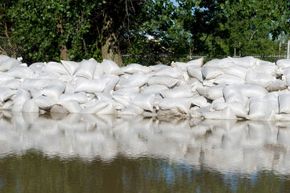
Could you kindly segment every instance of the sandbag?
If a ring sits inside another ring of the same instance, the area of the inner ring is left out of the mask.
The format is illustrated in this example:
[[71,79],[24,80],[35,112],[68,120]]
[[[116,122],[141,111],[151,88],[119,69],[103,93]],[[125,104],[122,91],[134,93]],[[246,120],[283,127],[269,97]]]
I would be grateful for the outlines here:
[[186,71],[189,67],[192,68],[202,68],[200,67],[204,64],[203,63],[204,58],[203,57],[198,59],[197,59],[189,61],[190,62],[172,62],[171,65],[173,67],[178,68],[183,71]]
[[259,98],[255,98],[250,100],[249,113],[249,119],[254,120],[270,120],[274,114],[272,110],[268,105],[269,105],[268,100],[263,99]]
[[28,113],[39,113],[39,108],[38,106],[33,99],[29,99],[31,100],[27,100],[24,104],[23,106],[23,110],[21,111]]
[[282,80],[276,79],[276,80],[269,82],[266,87],[266,90],[269,92],[277,91],[286,89],[287,87],[287,86],[286,82]]
[[121,69],[122,72],[125,73],[131,74],[140,73],[145,73],[143,74],[151,72],[151,69],[149,67],[134,63],[133,64],[129,64]]
[[1,82],[0,83],[0,87],[10,88],[11,89],[16,90],[20,88],[22,84],[21,80],[17,79],[11,79],[13,80],[9,80]]
[[148,84],[151,85],[164,85],[168,87],[169,88],[173,87],[174,86],[180,82],[181,81],[175,78],[173,78],[169,76],[153,76],[148,79]]
[[214,79],[213,78],[213,83],[216,84],[225,84],[229,85],[236,84],[244,84],[245,82],[245,80],[233,75],[225,74],[221,74],[223,75],[220,75]]
[[215,119],[219,120],[228,119],[236,119],[236,116],[235,115],[230,108],[226,108],[220,111],[206,111],[201,113],[203,118],[208,119]]
[[119,74],[120,72],[120,67],[114,62],[110,60],[104,59],[101,64],[102,67],[105,74]]
[[255,66],[256,64],[257,66],[258,61],[257,59],[251,56],[248,56],[244,57],[236,58],[228,57],[228,59],[234,63],[247,68],[251,68]]
[[197,79],[202,82],[203,80],[203,76],[201,70],[201,69],[202,68],[193,66],[189,66],[187,67],[187,71],[189,75],[189,76]]
[[135,96],[132,101],[133,104],[145,110],[153,112],[151,111],[153,111],[153,107],[155,96],[155,94],[139,94]]
[[21,89],[19,90],[18,90],[13,98],[14,103],[12,109],[10,109],[14,112],[21,112],[23,110],[23,106],[26,101],[29,100],[30,100],[31,96],[29,92],[25,90]]
[[96,114],[100,111],[108,106],[109,104],[105,102],[94,100],[96,101],[91,101],[85,104],[83,104],[80,106],[84,109],[80,112],[83,113]]
[[188,85],[180,85],[182,86],[178,86],[171,89],[167,89],[160,92],[161,96],[165,98],[186,98],[193,97],[193,92],[191,91],[191,87]]
[[5,72],[9,70],[10,69],[15,66],[18,66],[22,63],[16,59],[12,58],[9,57],[4,55],[0,55],[0,72]]
[[40,96],[36,98],[34,98],[35,105],[36,104],[39,108],[40,109],[45,110],[49,110],[53,105],[57,104],[57,101],[51,98],[44,96]]
[[253,84],[258,85],[263,87],[267,87],[272,81],[276,80],[275,76],[274,76],[270,74],[262,73],[254,71],[249,71],[246,76],[246,83],[249,84]]
[[48,62],[47,64],[46,62],[42,70],[45,72],[50,72],[58,74],[68,74],[68,72],[65,68],[63,64],[55,62]]
[[173,68],[168,66],[165,68],[163,68],[159,70],[154,72],[154,76],[167,76],[178,79],[183,77],[183,75],[182,71],[181,71],[177,68]]
[[141,73],[136,73],[136,74],[125,76],[121,76],[117,85],[118,88],[135,87],[141,87],[148,82],[149,76],[149,75]]
[[78,68],[79,68],[80,64],[80,63],[72,61],[67,61],[61,60],[61,62],[66,70],[70,75],[74,75]]
[[75,88],[75,92],[87,92],[91,93],[98,92],[103,92],[106,86],[107,80],[99,79],[90,80],[85,78],[78,78],[76,81]]
[[20,78],[18,79],[23,78],[21,79],[29,78],[33,78],[34,74],[32,70],[30,68],[23,66],[16,66],[8,70],[8,72],[6,74],[9,76],[11,76],[15,78]]
[[64,94],[60,95],[59,98],[60,101],[76,101],[81,104],[86,103],[88,102],[88,98],[86,94],[84,93],[86,92],[77,92],[79,93]]
[[0,102],[3,102],[9,99],[14,95],[15,95],[17,91],[15,90],[9,89],[11,88],[0,87]]
[[290,59],[281,59],[276,62],[277,66],[281,68],[285,68],[290,67]]
[[279,113],[281,113],[290,114],[290,94],[286,93],[288,94],[280,94],[278,98],[279,104]]
[[160,110],[167,110],[176,109],[181,113],[188,113],[191,105],[191,102],[189,98],[165,98],[161,100],[160,100],[158,105]]
[[141,93],[146,94],[159,94],[162,92],[160,91],[167,90],[168,90],[168,87],[164,85],[152,85],[148,86],[146,85],[141,88]]
[[63,106],[68,112],[73,113],[81,113],[82,111],[82,110],[78,102],[73,100],[67,101],[62,101],[62,100],[58,102],[58,104]]
[[204,66],[201,70],[203,77],[208,80],[213,79],[219,76],[220,75],[224,74],[224,73],[220,67],[214,67],[208,66]]
[[77,70],[76,71],[75,76],[82,77],[89,79],[93,79],[95,71],[97,65],[97,61],[93,60],[95,59],[90,59],[88,60],[83,60],[81,61],[79,66]]
[[43,88],[43,90],[42,88],[40,92],[42,96],[45,96],[51,98],[55,100],[58,100],[60,95],[64,92],[65,88],[65,85],[61,85],[63,86],[49,86]]
[[243,80],[245,80],[246,75],[248,70],[250,69],[245,67],[235,64],[232,65],[224,68],[222,68],[222,70],[224,73],[225,74],[234,76],[239,78]]

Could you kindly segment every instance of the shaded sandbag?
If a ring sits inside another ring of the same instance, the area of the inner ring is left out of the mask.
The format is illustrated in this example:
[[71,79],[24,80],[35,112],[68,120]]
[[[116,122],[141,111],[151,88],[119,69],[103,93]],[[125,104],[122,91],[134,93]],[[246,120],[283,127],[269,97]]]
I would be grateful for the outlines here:
[[4,55],[0,55],[0,72],[5,72],[9,70],[10,69],[15,66],[18,66],[22,63],[16,59],[8,57],[9,56]]
[[100,92],[104,91],[104,90],[106,86],[107,80],[99,79],[89,80],[85,78],[78,78],[76,81],[75,88],[75,92],[90,92],[88,93]]
[[0,102],[3,102],[11,98],[11,97],[17,93],[17,91],[15,90],[9,89],[11,88],[0,87]]
[[181,86],[177,86],[171,89],[167,89],[160,92],[161,96],[165,98],[186,98],[193,97],[193,92],[191,91],[191,87],[188,85],[179,85]]
[[45,96],[51,98],[55,100],[58,100],[60,95],[63,94],[63,93],[65,89],[65,85],[57,85],[55,86],[47,86],[42,89],[41,90],[40,92],[42,96]]
[[273,118],[274,113],[272,109],[269,105],[269,101],[262,98],[254,98],[250,100],[249,109],[249,119],[254,120],[269,120]]
[[3,87],[12,89],[16,90],[20,88],[22,85],[22,81],[18,79],[11,79],[13,80],[9,80],[1,82],[0,83],[0,87]]
[[22,110],[23,112],[32,113],[37,113],[39,112],[39,108],[37,104],[35,103],[34,99],[30,99],[26,101],[23,105],[23,110]]
[[97,65],[98,64],[96,60],[92,59],[88,59],[90,60],[83,60],[81,61],[79,66],[75,73],[75,76],[82,77],[89,79],[93,79],[94,77],[95,70]]
[[200,67],[192,66],[188,66],[187,69],[187,73],[188,73],[190,77],[195,78],[202,82],[203,80],[203,76],[201,70],[201,68]]
[[11,110],[15,112],[21,112],[23,110],[23,106],[26,101],[29,100],[30,100],[31,96],[29,92],[23,89],[19,89],[21,90],[18,90],[13,98],[14,103],[12,108]]
[[23,66],[16,66],[8,70],[8,73],[7,71],[6,75],[11,76],[15,78],[23,78],[21,79],[29,78],[33,78],[34,74],[32,70],[30,68]]
[[208,80],[213,79],[223,74],[224,74],[224,73],[220,67],[219,66],[215,67],[207,66],[203,66],[205,67],[202,67],[201,71],[204,78]]
[[254,71],[249,71],[246,76],[246,83],[251,84],[253,84],[258,85],[263,87],[267,87],[271,82],[276,80],[275,76],[274,76],[270,74],[262,73]]
[[66,70],[70,75],[74,75],[78,68],[79,68],[80,64],[80,63],[72,61],[69,61],[61,60],[61,62]]
[[35,105],[36,104],[39,108],[40,109],[45,110],[49,110],[53,105],[57,104],[57,101],[54,99],[50,98],[46,96],[40,96],[36,98],[34,98]]
[[119,88],[134,87],[141,87],[148,82],[150,75],[145,74],[141,73],[135,73],[137,74],[129,75],[125,75],[121,76],[118,83],[116,87],[119,89]]
[[57,104],[55,105],[53,105],[50,110],[50,113],[53,114],[67,114],[70,112],[68,110],[61,105]]
[[47,64],[46,62],[42,70],[45,72],[50,72],[55,73],[60,75],[61,74],[69,74],[69,73],[66,69],[63,64],[56,62],[48,62]]
[[288,94],[280,94],[278,98],[279,104],[279,113],[281,113],[290,114],[290,94],[286,93]]
[[235,115],[230,108],[226,108],[220,111],[206,111],[201,113],[203,118],[208,119],[216,119],[220,120],[225,119],[236,119],[236,116]]
[[148,86],[146,85],[141,88],[141,93],[146,94],[159,94],[162,92],[160,91],[167,90],[168,90],[168,87],[164,85],[160,85],[156,84],[158,85],[150,85]]
[[133,104],[145,110],[150,111],[152,112],[153,110],[154,101],[155,97],[155,94],[139,94],[135,96],[132,101]]
[[173,87],[180,82],[180,80],[175,78],[173,78],[169,76],[153,76],[148,79],[148,84],[151,85],[164,85],[168,87],[169,88]]
[[229,85],[234,84],[244,84],[245,82],[245,80],[237,76],[227,74],[223,74],[218,76],[214,79],[213,78],[213,83],[216,84],[225,84]]
[[131,74],[140,73],[145,73],[143,74],[151,72],[151,69],[149,67],[134,63],[130,64],[129,64],[121,69],[122,72],[125,73]]
[[285,68],[290,67],[290,59],[281,59],[276,62],[277,66],[281,68]]
[[269,82],[266,87],[266,90],[270,92],[283,90],[287,88],[287,86],[286,82],[282,80],[276,79],[276,80]]
[[120,72],[120,67],[114,62],[110,60],[104,59],[101,64],[102,67],[105,74],[119,74]]
[[64,101],[60,100],[58,103],[58,104],[63,106],[68,112],[73,113],[81,113],[82,110],[78,102],[73,100],[68,101]]
[[60,101],[76,101],[81,104],[84,103],[88,102],[89,98],[87,96],[85,92],[77,92],[79,93],[64,94],[60,95],[59,98]]

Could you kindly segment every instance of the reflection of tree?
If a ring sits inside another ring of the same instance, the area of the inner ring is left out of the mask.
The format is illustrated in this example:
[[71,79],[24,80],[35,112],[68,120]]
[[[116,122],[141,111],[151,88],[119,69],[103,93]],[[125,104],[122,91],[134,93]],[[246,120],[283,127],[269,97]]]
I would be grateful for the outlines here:
[[138,193],[199,192],[223,193],[230,192],[249,193],[247,192],[264,193],[287,192],[290,188],[290,182],[271,173],[262,172],[246,178],[238,175],[221,174],[203,167],[197,168],[193,168],[185,164],[179,164],[171,163],[165,160],[147,158],[129,159],[120,157],[106,163],[102,161],[96,160],[90,162],[86,162],[79,159],[67,160],[62,160],[58,158],[49,158],[34,152],[30,152],[20,157],[12,156],[0,160],[0,179],[4,184],[0,192],[10,193],[14,192],[33,193],[41,192],[42,193],[85,193],[104,192],[108,193],[113,192]]

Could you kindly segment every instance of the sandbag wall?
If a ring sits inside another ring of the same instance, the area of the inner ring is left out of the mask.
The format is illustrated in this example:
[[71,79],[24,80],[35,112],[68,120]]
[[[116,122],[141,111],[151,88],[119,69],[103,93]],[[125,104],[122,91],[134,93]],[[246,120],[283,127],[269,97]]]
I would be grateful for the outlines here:
[[209,119],[241,119],[264,120],[290,120],[290,93],[288,89],[290,82],[290,60],[285,59],[279,60],[275,63],[264,61],[251,57],[215,59],[203,64],[203,59],[192,60],[186,63],[174,62],[169,66],[161,64],[149,67],[138,64],[131,64],[121,68],[112,61],[106,60],[100,63],[93,59],[85,60],[78,62],[68,61],[41,63],[34,63],[29,66],[15,59],[0,55],[0,109],[9,110],[16,112],[35,112],[39,113],[50,112],[98,114],[138,115],[149,116],[175,116],[198,117]]

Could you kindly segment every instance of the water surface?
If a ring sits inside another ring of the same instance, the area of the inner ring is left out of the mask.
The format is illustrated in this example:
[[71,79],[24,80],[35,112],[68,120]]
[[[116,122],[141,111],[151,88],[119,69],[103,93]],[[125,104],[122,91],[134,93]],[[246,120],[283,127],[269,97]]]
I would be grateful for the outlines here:
[[2,112],[0,120],[0,192],[7,193],[13,192],[30,193],[70,193],[119,192],[130,193],[191,192],[204,193],[243,192],[247,193],[290,192],[290,124],[286,123],[256,122],[217,121],[165,119],[146,119],[139,117],[124,117],[120,118],[108,116],[100,117],[91,115],[43,116],[32,114],[13,114]]

